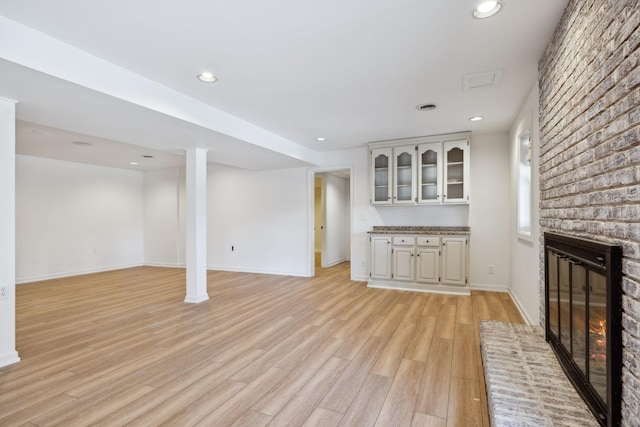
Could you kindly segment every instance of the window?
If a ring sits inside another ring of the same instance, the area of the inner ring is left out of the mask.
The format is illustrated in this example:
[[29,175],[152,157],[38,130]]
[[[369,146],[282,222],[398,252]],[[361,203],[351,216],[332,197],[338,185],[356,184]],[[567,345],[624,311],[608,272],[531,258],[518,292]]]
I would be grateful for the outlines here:
[[517,235],[521,238],[528,240],[532,239],[531,229],[532,209],[532,156],[531,125],[529,121],[528,127],[519,134],[517,138],[517,159],[518,157],[517,172]]

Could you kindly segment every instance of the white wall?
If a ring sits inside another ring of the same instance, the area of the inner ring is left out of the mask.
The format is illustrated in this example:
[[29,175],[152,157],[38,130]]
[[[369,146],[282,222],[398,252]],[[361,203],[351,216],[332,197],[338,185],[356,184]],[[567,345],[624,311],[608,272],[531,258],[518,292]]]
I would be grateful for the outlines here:
[[181,264],[185,261],[179,257],[180,252],[184,245],[180,240],[184,239],[178,226],[180,217],[179,202],[181,195],[181,183],[185,181],[184,168],[174,168],[150,171],[144,172],[144,261],[145,265],[174,267]]
[[[209,163],[207,175],[207,264],[209,269],[303,276],[307,275],[307,265],[312,254],[308,253],[307,220],[310,216],[306,209],[307,197],[307,170],[302,168],[267,171],[252,171]],[[180,169],[178,173],[174,170],[145,172],[145,248],[149,248],[145,253],[145,263],[152,265],[184,266],[184,170]]]
[[306,169],[300,168],[265,171],[251,171],[209,163],[207,188],[208,194],[208,267],[214,269],[256,272],[300,276],[307,275],[306,266],[313,254],[307,251],[308,239],[307,221],[312,213],[306,209],[308,197],[307,189],[310,184],[313,189],[313,182],[308,182]]
[[[472,135],[471,160],[471,201],[469,207],[469,225],[471,229],[469,264],[470,283],[473,288],[489,290],[507,291],[509,274],[509,250],[508,246],[509,218],[509,153],[508,136],[506,133]],[[493,266],[493,274],[489,273],[489,266]]]
[[0,285],[8,290],[8,297],[0,299],[0,367],[20,361],[16,351],[15,334],[15,187],[15,102],[0,97],[0,198],[2,205],[0,209]]
[[18,155],[16,159],[16,281],[19,283],[141,265],[143,261],[143,176],[141,172],[81,164],[28,156]]
[[[539,215],[539,173],[538,169],[539,141],[538,86],[535,84],[519,112],[509,134],[510,160],[510,223],[509,234],[510,264],[511,268],[509,276],[510,292],[514,300],[529,323],[537,325],[540,321],[539,313],[540,309],[538,281],[539,275],[539,244],[540,238]],[[528,122],[532,124],[532,133],[531,137],[532,149],[532,181],[533,191],[531,228],[532,234],[531,242],[518,237],[516,233],[517,167],[517,139],[520,132],[526,128]]]

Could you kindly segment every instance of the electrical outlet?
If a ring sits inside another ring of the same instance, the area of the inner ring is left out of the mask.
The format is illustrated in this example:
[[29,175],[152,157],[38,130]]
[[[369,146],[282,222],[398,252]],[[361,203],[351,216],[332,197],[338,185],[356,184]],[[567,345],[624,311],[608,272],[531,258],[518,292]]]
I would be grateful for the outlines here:
[[7,299],[9,296],[9,290],[8,286],[0,286],[0,299]]
[[493,265],[489,265],[488,268],[488,273],[490,274],[494,274],[494,267]]

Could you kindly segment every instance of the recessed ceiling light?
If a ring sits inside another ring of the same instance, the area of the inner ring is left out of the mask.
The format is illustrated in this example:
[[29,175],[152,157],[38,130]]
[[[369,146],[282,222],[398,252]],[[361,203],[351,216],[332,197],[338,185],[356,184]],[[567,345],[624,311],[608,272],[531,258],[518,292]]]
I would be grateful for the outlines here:
[[473,12],[473,16],[476,18],[481,19],[490,17],[498,13],[501,9],[503,5],[501,1],[486,1],[479,4]]
[[326,141],[326,137],[318,137],[317,136],[316,141],[323,142],[321,141]]
[[433,110],[437,108],[435,104],[422,104],[416,106],[416,109],[420,111],[429,111]]
[[217,77],[211,73],[207,72],[203,72],[198,75],[198,79],[203,82],[210,83],[216,82],[217,81]]
[[139,165],[139,163],[137,162],[130,162],[130,165]]
[[93,144],[87,142],[81,141],[73,141],[72,144],[80,146],[92,146]]
[[469,117],[469,121],[474,122],[481,121],[485,118],[482,116],[475,116],[470,118]]

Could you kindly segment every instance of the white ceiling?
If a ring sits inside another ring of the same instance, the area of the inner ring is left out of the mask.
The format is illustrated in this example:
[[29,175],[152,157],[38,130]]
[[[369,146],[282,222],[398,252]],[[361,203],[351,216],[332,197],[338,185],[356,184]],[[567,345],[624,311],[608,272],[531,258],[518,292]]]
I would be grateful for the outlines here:
[[[18,99],[17,117],[32,126],[45,125],[51,135],[62,129],[56,143],[59,150],[75,146],[61,143],[71,132],[121,143],[112,145],[114,156],[126,143],[175,154],[197,145],[209,149],[208,161],[255,169],[313,164],[321,152],[359,147],[370,141],[470,130],[475,133],[507,132],[527,93],[537,80],[537,64],[568,0],[505,0],[502,12],[484,21],[470,17],[479,0],[270,0],[185,0],[180,2],[165,0],[90,2],[79,0],[3,0],[0,6],[0,96]],[[463,90],[463,76],[501,69],[503,78],[497,87]],[[28,146],[20,148],[24,135],[18,134],[19,151],[27,152],[48,139],[40,133],[35,143],[33,131]],[[216,84],[203,84],[196,79],[197,72],[209,70],[220,78]],[[416,104],[437,103],[435,111],[417,111]],[[486,120],[471,124],[469,117],[482,114]],[[327,137],[327,142],[316,142],[317,136]]]

